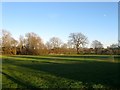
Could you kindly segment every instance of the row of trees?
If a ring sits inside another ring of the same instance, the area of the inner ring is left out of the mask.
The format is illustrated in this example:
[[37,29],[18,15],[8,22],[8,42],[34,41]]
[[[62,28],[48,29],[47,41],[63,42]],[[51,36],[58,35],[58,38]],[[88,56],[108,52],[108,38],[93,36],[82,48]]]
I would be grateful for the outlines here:
[[6,31],[7,30],[2,30],[2,36],[0,40],[1,53],[4,54],[17,55],[15,54],[22,55],[34,55],[51,54],[76,54],[74,53],[81,54],[120,54],[119,45],[117,44],[113,44],[106,48],[104,48],[102,43],[100,41],[96,40],[93,41],[91,45],[91,48],[87,48],[86,46],[88,43],[89,42],[87,37],[84,34],[80,33],[72,33],[69,35],[69,39],[67,43],[62,42],[62,40],[61,39],[57,37],[53,37],[48,41],[44,44],[40,36],[32,32],[33,33],[26,33],[24,37],[22,36],[20,36],[18,41],[13,38],[10,32]]

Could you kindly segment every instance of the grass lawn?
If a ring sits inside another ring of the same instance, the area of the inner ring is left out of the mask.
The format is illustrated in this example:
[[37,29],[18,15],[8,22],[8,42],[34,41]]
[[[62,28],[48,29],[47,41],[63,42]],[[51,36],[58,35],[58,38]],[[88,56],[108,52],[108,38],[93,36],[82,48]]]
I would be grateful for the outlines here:
[[84,56],[76,56],[78,55],[72,56],[59,55],[41,56],[35,56],[19,55],[17,56],[2,56],[2,88],[109,88],[119,88],[120,86],[120,80],[119,78],[120,74],[119,75],[120,58],[117,56],[112,56],[102,55],[90,56],[92,55]]

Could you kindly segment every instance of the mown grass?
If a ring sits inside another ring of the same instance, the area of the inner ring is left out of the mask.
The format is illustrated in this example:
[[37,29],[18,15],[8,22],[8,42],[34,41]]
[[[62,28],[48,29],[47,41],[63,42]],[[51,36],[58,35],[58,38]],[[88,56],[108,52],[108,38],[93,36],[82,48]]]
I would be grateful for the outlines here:
[[89,56],[91,55],[85,56],[68,56],[60,55],[40,56],[33,56],[19,55],[17,56],[3,56],[2,63],[2,87],[5,88],[108,88],[106,89],[115,88],[119,88],[120,85],[119,72],[120,61],[119,56],[106,56],[108,55],[102,56]]

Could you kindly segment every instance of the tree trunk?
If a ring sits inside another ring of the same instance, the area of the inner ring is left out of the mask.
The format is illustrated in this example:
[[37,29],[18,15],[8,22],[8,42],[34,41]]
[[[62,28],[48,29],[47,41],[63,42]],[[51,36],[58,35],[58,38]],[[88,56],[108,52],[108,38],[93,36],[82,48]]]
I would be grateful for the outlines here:
[[77,54],[79,54],[79,48],[77,48]]

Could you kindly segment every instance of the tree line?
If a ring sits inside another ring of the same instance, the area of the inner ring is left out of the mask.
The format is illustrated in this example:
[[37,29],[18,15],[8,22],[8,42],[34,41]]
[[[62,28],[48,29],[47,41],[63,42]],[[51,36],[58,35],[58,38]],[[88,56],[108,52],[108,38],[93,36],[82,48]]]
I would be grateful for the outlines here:
[[92,41],[91,46],[90,48],[87,48],[87,45],[89,42],[88,38],[83,34],[81,33],[70,33],[68,42],[66,43],[62,42],[62,40],[60,38],[56,37],[49,38],[51,39],[45,43],[43,43],[43,41],[40,36],[35,33],[31,32],[30,33],[26,33],[25,36],[19,36],[19,40],[17,40],[13,38],[11,33],[10,32],[6,30],[2,30],[2,36],[0,40],[0,50],[1,54],[10,55],[39,55],[56,54],[97,54],[102,55],[100,54],[114,55],[112,54],[116,55],[120,54],[120,44],[113,44],[109,46],[106,48],[104,48],[102,43],[100,41],[96,40]]

